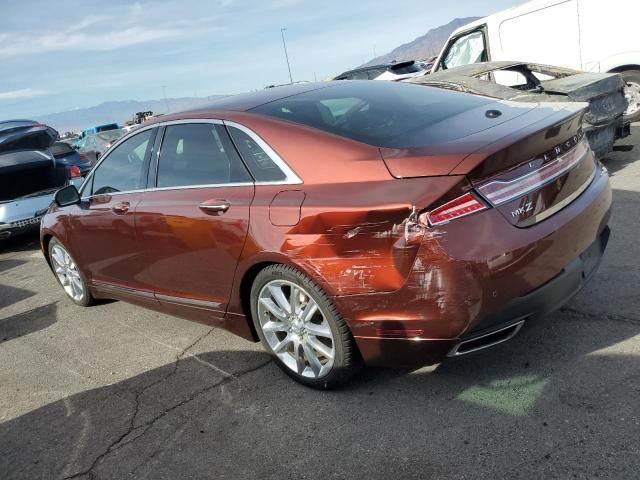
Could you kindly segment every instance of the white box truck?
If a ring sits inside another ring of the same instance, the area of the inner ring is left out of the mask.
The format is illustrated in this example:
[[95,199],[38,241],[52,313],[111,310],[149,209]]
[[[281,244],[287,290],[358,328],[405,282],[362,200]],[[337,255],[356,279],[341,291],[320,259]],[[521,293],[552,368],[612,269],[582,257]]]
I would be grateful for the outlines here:
[[640,0],[535,0],[478,20],[456,30],[449,38],[434,65],[433,72],[473,63],[502,60],[513,60],[565,67],[590,72],[615,72],[620,74],[627,84],[626,95],[629,105],[626,116],[629,121],[640,121]]

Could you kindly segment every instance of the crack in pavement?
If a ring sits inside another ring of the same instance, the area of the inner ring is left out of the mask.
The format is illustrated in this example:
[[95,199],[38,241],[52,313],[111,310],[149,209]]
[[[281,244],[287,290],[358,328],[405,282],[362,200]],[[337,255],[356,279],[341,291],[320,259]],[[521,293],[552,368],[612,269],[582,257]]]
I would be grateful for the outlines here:
[[[151,388],[166,381],[171,377],[176,374],[180,362],[184,357],[188,355],[188,351],[209,335],[216,327],[212,327],[206,332],[189,345],[183,349],[176,355],[176,359],[170,372],[161,378],[146,385],[136,393],[134,400],[134,406],[132,415],[128,427],[124,433],[119,436],[99,455],[94,460],[88,468],[74,474],[64,477],[64,480],[70,480],[85,476],[89,476],[92,480],[94,477],[93,470],[98,466],[105,457],[126,445],[135,441],[142,437],[158,420],[174,410],[194,400],[199,395],[237,379],[244,375],[261,368],[271,362],[271,359],[255,367],[238,372],[234,374],[229,373],[210,364],[207,364],[215,368],[224,378],[220,381],[196,392],[180,402],[164,410],[154,418],[137,427],[135,423],[141,407],[141,398],[144,393]],[[135,431],[144,428],[141,434],[127,441],[124,440]]]
[[629,323],[636,324],[640,324],[640,319],[625,316],[616,314],[598,313],[594,313],[582,311],[572,307],[562,307],[560,310],[561,313],[567,313],[584,318],[592,319],[597,320],[604,319],[613,321]]
[[[199,396],[212,390],[219,387],[222,387],[231,382],[237,380],[246,375],[261,369],[272,362],[271,357],[268,360],[256,366],[254,366],[238,372],[196,392],[177,404],[165,410],[148,422],[146,423],[147,427],[142,433],[126,444],[136,441],[145,435],[153,426],[156,422],[171,412],[189,403],[194,400]],[[154,459],[163,449],[163,443],[157,449],[130,473],[134,474],[142,467]]]

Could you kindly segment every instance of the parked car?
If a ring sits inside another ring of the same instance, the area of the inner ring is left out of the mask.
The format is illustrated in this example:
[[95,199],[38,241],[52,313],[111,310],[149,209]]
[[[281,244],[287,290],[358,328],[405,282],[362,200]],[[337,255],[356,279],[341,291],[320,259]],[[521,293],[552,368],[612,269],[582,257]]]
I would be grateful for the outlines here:
[[29,120],[12,120],[0,122],[0,240],[39,227],[41,218],[51,203],[56,190],[69,184],[81,175],[77,166],[59,166],[49,151],[50,146],[58,136],[57,132],[51,127]]
[[80,138],[84,138],[88,135],[109,131],[116,130],[120,128],[117,123],[107,124],[101,125],[94,127],[83,129],[80,135]]
[[93,164],[86,154],[79,152],[64,141],[57,141],[49,149],[54,158],[57,165],[68,166],[76,165],[77,166],[82,176],[85,176],[90,170]]
[[626,112],[627,119],[632,122],[640,120],[640,38],[637,34],[637,2],[626,0],[597,1],[593,0],[534,0],[473,22],[458,29],[451,35],[436,61],[433,72],[468,64],[489,61],[518,61],[552,65],[589,72],[610,73],[619,73],[627,84],[628,108]]
[[87,135],[74,145],[74,148],[87,157],[90,161],[91,165],[95,165],[97,161],[101,156],[115,141],[121,137],[124,133],[120,128],[116,130],[110,130],[99,133],[91,134]]
[[363,67],[345,72],[335,77],[334,80],[400,80],[424,75],[429,72],[421,63],[412,61],[395,62],[387,64]]
[[581,129],[586,106],[572,102],[529,105],[436,88],[391,82],[352,81],[305,84],[224,98],[199,111],[168,115],[121,138],[101,159],[78,192],[73,186],[60,191],[43,221],[41,240],[45,257],[68,296],[78,305],[89,306],[95,298],[119,299],[226,329],[252,341],[260,339],[277,364],[294,379],[312,387],[327,388],[348,380],[363,362],[372,365],[422,365],[480,350],[510,339],[526,324],[566,303],[593,275],[607,246],[611,196],[607,172],[594,157]]
[[589,104],[584,120],[583,128],[591,146],[599,158],[612,151],[615,140],[628,136],[630,132],[630,123],[623,117],[628,105],[625,95],[625,81],[617,74],[588,73],[557,67],[528,63],[506,61],[477,63],[440,71],[426,76],[409,80],[413,83],[483,95],[495,98],[519,102],[585,102]]

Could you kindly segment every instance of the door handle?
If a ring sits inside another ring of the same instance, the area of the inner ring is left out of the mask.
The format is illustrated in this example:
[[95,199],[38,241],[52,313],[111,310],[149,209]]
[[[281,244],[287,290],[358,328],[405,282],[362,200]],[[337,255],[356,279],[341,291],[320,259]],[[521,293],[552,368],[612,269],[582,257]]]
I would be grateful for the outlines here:
[[209,200],[200,204],[199,207],[202,210],[207,213],[211,213],[222,214],[226,212],[230,207],[230,203],[225,200]]
[[120,202],[114,205],[113,205],[111,209],[113,213],[120,215],[126,214],[128,211],[130,207],[130,203],[128,202]]

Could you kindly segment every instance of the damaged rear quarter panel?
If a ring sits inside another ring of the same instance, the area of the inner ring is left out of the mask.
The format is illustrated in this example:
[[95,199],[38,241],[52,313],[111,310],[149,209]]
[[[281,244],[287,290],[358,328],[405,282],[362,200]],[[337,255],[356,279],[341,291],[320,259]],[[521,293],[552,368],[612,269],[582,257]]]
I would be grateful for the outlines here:
[[358,183],[346,183],[326,185],[304,185],[305,198],[299,223],[293,226],[273,226],[269,220],[268,209],[274,196],[278,193],[279,187],[258,187],[251,211],[252,219],[249,233],[237,274],[239,280],[251,266],[263,262],[283,263],[296,267],[310,277],[332,296],[395,291],[404,285],[412,269],[421,239],[406,241],[404,227],[414,205],[419,209],[426,207],[446,193],[461,180],[461,176],[446,176],[437,178],[395,179]]

